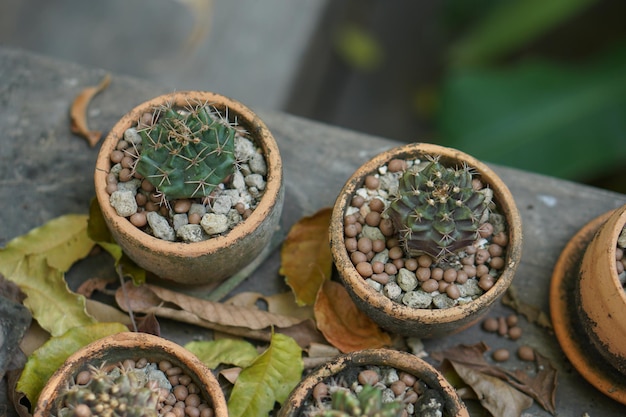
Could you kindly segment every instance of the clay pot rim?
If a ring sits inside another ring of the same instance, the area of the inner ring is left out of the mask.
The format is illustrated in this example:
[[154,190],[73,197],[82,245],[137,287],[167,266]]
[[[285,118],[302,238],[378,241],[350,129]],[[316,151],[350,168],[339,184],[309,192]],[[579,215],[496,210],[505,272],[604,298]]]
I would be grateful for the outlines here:
[[[568,242],[562,251],[554,267],[550,285],[550,314],[556,338],[561,348],[576,370],[582,375],[584,379],[605,395],[622,404],[626,404],[626,380],[596,349],[586,335],[575,333],[581,329],[576,308],[575,292],[579,275],[579,268],[586,248],[602,226],[617,209],[607,212],[593,219],[583,226]],[[622,228],[626,223],[626,209],[621,215],[620,223]],[[612,265],[615,280],[617,278],[616,265]],[[615,259],[615,248],[610,255]]]
[[285,413],[296,411],[301,408],[309,393],[315,385],[334,375],[338,374],[352,366],[365,366],[369,365],[386,366],[410,373],[426,382],[430,387],[444,392],[449,401],[445,401],[447,407],[454,407],[458,409],[454,417],[470,417],[465,405],[458,396],[454,388],[439,371],[422,359],[410,353],[386,348],[368,349],[342,354],[314,370],[304,378],[292,392],[284,404],[286,405],[295,400],[300,400],[295,410],[284,408],[279,412],[279,416],[284,417],[292,415]]
[[[331,220],[330,238],[333,257],[338,268],[343,267],[344,274],[340,274],[352,287],[356,295],[374,307],[401,320],[415,320],[428,322],[432,324],[454,322],[475,312],[492,303],[506,291],[512,282],[516,267],[520,264],[522,248],[522,236],[521,217],[508,188],[496,173],[485,164],[471,156],[455,149],[427,143],[412,143],[390,149],[377,155],[357,169],[344,185],[334,205]],[[465,162],[479,174],[481,178],[494,192],[494,199],[498,204],[500,213],[506,216],[509,240],[504,270],[492,288],[467,304],[441,309],[418,309],[399,304],[373,290],[355,269],[345,249],[343,226],[343,219],[348,200],[362,183],[363,178],[388,162],[392,159],[414,158],[423,155],[441,155],[443,163],[454,160]]]
[[[610,237],[610,241],[615,244],[609,246],[609,251],[602,254],[607,260],[611,275],[611,283],[613,284],[615,291],[622,300],[622,304],[626,305],[626,292],[619,280],[617,270],[615,259],[616,259],[616,247],[619,236],[626,223],[626,206],[622,206],[622,207],[611,211],[607,213],[607,217],[614,214],[618,215],[615,226],[611,231]],[[604,227],[603,223],[600,228]]]
[[[179,91],[158,96],[139,104],[119,119],[107,135],[98,154],[94,176],[96,196],[104,216],[110,219],[116,229],[123,231],[134,244],[164,253],[180,253],[187,257],[198,257],[212,253],[243,238],[259,227],[272,210],[280,195],[282,182],[282,162],[277,144],[273,136],[263,121],[249,108],[238,101],[216,93],[203,91]],[[172,102],[180,106],[197,101],[210,103],[221,111],[227,109],[229,116],[235,115],[239,125],[244,126],[248,132],[255,140],[257,145],[263,148],[268,171],[266,178],[266,189],[258,205],[247,219],[241,222],[225,235],[216,236],[201,242],[170,242],[150,235],[131,224],[127,218],[121,217],[109,203],[109,195],[106,191],[106,177],[111,167],[109,155],[126,129],[135,125],[143,113],[166,102]]]
[[33,417],[42,417],[40,406],[44,406],[43,412],[49,412],[49,407],[53,405],[53,401],[42,404],[45,398],[55,399],[57,390],[79,369],[87,362],[101,358],[109,349],[122,350],[140,348],[138,357],[144,351],[153,347],[162,350],[164,354],[172,357],[175,362],[179,362],[189,369],[202,384],[202,389],[208,394],[216,417],[228,415],[226,400],[217,380],[209,368],[192,353],[176,343],[164,338],[146,333],[130,332],[121,332],[98,339],[72,353],[55,372],[46,383],[40,394]]

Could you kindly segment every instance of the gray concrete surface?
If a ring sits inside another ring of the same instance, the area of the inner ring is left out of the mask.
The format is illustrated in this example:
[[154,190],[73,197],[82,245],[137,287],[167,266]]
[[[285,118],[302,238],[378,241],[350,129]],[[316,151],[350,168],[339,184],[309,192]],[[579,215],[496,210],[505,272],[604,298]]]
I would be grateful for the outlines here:
[[133,76],[165,86],[171,90],[197,89],[214,91],[237,99],[250,106],[272,109],[282,109],[310,39],[324,10],[327,0],[102,0],[1,0],[0,5],[0,45],[18,48],[96,68]]

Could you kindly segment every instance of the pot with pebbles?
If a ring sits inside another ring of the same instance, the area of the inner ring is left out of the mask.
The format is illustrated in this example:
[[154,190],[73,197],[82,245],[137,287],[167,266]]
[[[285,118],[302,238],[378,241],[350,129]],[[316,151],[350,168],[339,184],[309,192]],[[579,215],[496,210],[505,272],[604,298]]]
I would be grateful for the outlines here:
[[292,392],[277,415],[281,417],[316,416],[364,416],[401,417],[418,416],[469,417],[468,411],[454,389],[436,369],[421,359],[409,353],[388,349],[371,349],[344,354],[308,374]]
[[394,333],[424,338],[444,336],[464,329],[479,321],[510,285],[521,257],[522,238],[521,219],[511,193],[503,182],[489,167],[472,157],[457,150],[430,144],[414,143],[395,148],[379,154],[356,170],[343,187],[335,203],[331,220],[330,234],[331,252],[340,277],[358,307],[382,327]]
[[557,338],[567,357],[584,378],[606,395],[626,405],[626,296],[625,292],[626,278],[626,205],[602,215],[588,223],[568,242],[554,268],[550,292],[550,302],[551,316]]
[[99,339],[73,353],[47,382],[39,397],[33,417],[80,417],[117,415],[153,417],[162,416],[171,417],[187,415],[195,415],[201,417],[228,417],[228,412],[224,395],[217,380],[211,372],[195,355],[173,342],[150,334],[125,332]]
[[284,197],[281,159],[276,142],[264,123],[248,108],[234,100],[210,92],[178,92],[160,96],[137,106],[118,121],[104,140],[96,162],[95,179],[96,195],[105,220],[114,238],[128,256],[140,266],[162,278],[189,285],[219,282],[243,268],[257,256],[269,241],[279,223]]

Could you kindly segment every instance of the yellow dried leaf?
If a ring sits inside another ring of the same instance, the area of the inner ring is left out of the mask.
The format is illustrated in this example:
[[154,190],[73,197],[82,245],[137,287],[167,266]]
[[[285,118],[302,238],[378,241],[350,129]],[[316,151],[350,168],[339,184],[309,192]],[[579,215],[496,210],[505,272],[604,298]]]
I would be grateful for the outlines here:
[[318,294],[314,307],[315,317],[318,328],[329,342],[340,350],[345,353],[368,348],[378,348],[391,345],[390,335],[381,330],[373,321],[357,308],[346,290],[341,284],[331,281],[327,281],[323,285]]
[[322,284],[330,278],[332,270],[332,258],[330,250],[328,230],[330,224],[331,208],[323,208],[313,215],[302,219],[292,226],[283,244],[281,251],[281,266],[279,273],[285,277],[287,283],[294,293],[298,305],[312,305]]

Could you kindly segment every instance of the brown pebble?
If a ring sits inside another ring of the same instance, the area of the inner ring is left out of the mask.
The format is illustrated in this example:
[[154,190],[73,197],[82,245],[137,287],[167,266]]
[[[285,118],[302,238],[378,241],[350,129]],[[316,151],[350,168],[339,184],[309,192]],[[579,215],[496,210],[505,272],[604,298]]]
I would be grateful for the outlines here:
[[379,213],[379,214],[383,212],[385,208],[385,204],[384,204],[383,200],[382,200],[378,198],[375,198],[370,201],[368,205],[371,211],[374,212]]
[[384,263],[379,261],[374,261],[376,262],[372,262],[372,267],[373,273],[378,274],[384,272],[384,268],[385,264]]
[[371,385],[375,385],[380,379],[380,378],[377,372],[373,370],[364,370],[359,373],[359,374],[357,378],[360,384],[364,385],[366,384]]
[[490,332],[495,332],[498,330],[499,324],[498,326],[498,321],[496,318],[492,317],[488,317],[483,321],[482,326],[485,331]]
[[510,353],[507,349],[501,348],[502,349],[498,349],[493,352],[492,357],[495,361],[499,362],[503,362],[508,360],[510,357]]
[[492,239],[493,243],[497,244],[503,247],[507,245],[508,241],[508,237],[504,232],[500,232],[496,234],[495,234]]
[[132,224],[136,227],[142,227],[146,225],[147,223],[147,217],[145,213],[146,212],[137,212],[132,215],[131,215],[129,219]]
[[376,239],[372,241],[372,248],[374,252],[379,253],[384,251],[386,247],[385,241],[382,239]]
[[453,268],[448,268],[450,269],[446,269],[443,274],[443,279],[447,282],[451,283],[455,281],[457,276],[457,271]]
[[358,238],[357,245],[358,250],[364,253],[367,253],[373,250],[373,246],[372,241],[369,237],[363,237],[359,239]]
[[391,220],[387,218],[388,219],[381,219],[379,226],[378,226],[382,234],[386,237],[392,236],[395,232],[395,230],[393,224]]
[[488,250],[489,254],[493,257],[497,257],[502,255],[503,253],[503,248],[499,245],[491,243],[493,244],[489,245]]
[[321,402],[322,400],[328,396],[329,392],[327,384],[320,382],[314,386],[312,393],[313,397],[317,402]]
[[388,254],[390,259],[401,259],[404,255],[402,248],[400,246],[396,246],[394,247],[389,249],[389,253]]
[[488,250],[484,249],[479,249],[476,254],[475,257],[475,263],[478,265],[483,264],[487,262],[490,256]]
[[388,162],[387,167],[389,172],[400,172],[405,170],[407,166],[407,162],[403,159],[393,159]]
[[110,195],[114,193],[114,192],[118,190],[118,187],[117,183],[111,183],[106,185],[106,192]]
[[480,235],[482,238],[486,238],[490,237],[493,233],[494,229],[493,225],[490,223],[486,222],[479,227],[478,231]]
[[390,278],[389,279],[389,274],[385,272],[381,272],[383,273],[374,273],[370,278],[379,283],[383,285],[385,285],[389,282]]
[[124,158],[124,154],[122,151],[118,150],[115,150],[111,152],[110,157],[111,162],[115,163],[113,164],[121,163],[122,159]]
[[495,269],[498,270],[502,269],[504,266],[504,259],[501,257],[493,257],[489,262],[490,267]]
[[380,181],[376,176],[372,175],[368,175],[365,179],[365,187],[372,190],[378,189],[380,185]]
[[371,276],[372,276],[373,272],[371,264],[368,262],[360,262],[355,267],[357,271],[362,277],[367,278]]
[[356,265],[362,262],[366,262],[367,261],[367,257],[364,253],[357,250],[350,254],[350,258],[353,264]]
[[398,270],[396,266],[392,263],[386,263],[385,266],[385,272],[390,275],[396,275]]
[[[354,237],[348,237],[350,238],[345,238],[344,243],[344,245],[347,251],[351,253],[357,250],[357,239]],[[192,215],[188,216],[191,217],[191,216]]]
[[517,340],[522,336],[523,332],[521,328],[517,326],[512,326],[514,327],[510,327],[508,331],[508,337],[512,340]]
[[413,258],[410,258],[405,260],[405,268],[411,271],[416,271],[418,267],[418,262],[417,260]]
[[381,217],[380,213],[376,211],[370,211],[365,217],[365,223],[369,226],[373,227],[377,227],[380,223]]
[[177,200],[174,204],[174,212],[179,214],[188,212],[191,206],[191,200],[187,199],[180,199],[182,200]]
[[516,326],[518,323],[518,316],[514,314],[510,314],[510,315],[506,317],[507,326],[508,325],[512,327],[512,326]]
[[357,227],[356,224],[352,223],[353,224],[346,224],[344,227],[344,233],[345,237],[352,238],[357,236],[359,232]]
[[535,359],[535,354],[534,349],[529,346],[525,345],[524,345],[518,348],[517,354],[520,359],[524,361],[534,361]]
[[424,282],[432,278],[432,271],[428,268],[422,267],[418,267],[415,273],[417,278],[420,282]]
[[460,296],[460,291],[457,285],[451,283],[447,288],[446,286],[446,293],[450,298],[455,300],[459,298]]
[[428,280],[422,283],[421,285],[421,289],[427,293],[431,293],[438,290],[439,288],[439,282],[433,279],[428,279]]
[[362,207],[365,202],[365,198],[359,195],[354,195],[351,201],[351,205],[354,207],[358,208]]
[[131,170],[128,168],[123,168],[119,173],[118,175],[120,183],[121,182],[125,182],[130,181],[133,177]]
[[505,336],[508,332],[508,326],[504,317],[499,317],[498,320],[498,329],[497,331],[500,336]]

